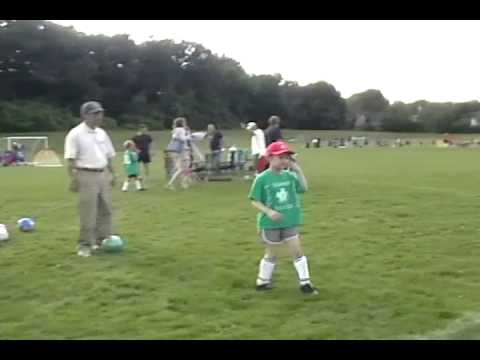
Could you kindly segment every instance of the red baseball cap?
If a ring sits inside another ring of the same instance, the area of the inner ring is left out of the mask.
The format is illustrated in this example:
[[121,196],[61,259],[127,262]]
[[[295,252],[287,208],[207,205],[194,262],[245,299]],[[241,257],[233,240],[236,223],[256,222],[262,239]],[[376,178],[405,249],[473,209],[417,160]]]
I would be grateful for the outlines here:
[[267,147],[266,154],[269,156],[278,156],[284,154],[294,154],[295,152],[291,150],[286,142],[282,141],[277,141],[272,143]]

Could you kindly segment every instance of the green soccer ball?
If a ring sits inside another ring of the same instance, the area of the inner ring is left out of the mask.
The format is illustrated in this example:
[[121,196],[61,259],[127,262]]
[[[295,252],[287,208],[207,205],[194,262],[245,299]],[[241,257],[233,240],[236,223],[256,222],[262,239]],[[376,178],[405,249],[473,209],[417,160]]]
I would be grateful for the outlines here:
[[119,252],[123,250],[124,246],[124,242],[120,236],[115,235],[111,235],[110,237],[103,240],[102,245],[102,250],[106,251],[107,252]]

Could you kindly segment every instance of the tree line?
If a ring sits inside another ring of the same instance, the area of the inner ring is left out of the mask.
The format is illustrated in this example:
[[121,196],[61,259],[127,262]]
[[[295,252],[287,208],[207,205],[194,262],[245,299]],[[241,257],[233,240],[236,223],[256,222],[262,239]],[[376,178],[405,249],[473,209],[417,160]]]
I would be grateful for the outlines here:
[[333,85],[323,81],[303,86],[283,78],[280,74],[248,75],[235,59],[213,53],[201,44],[187,41],[177,43],[171,40],[152,41],[136,44],[126,35],[107,36],[101,35],[88,35],[54,23],[38,20],[0,20],[0,132],[17,132],[66,130],[78,122],[78,111],[82,102],[93,99],[101,101],[107,110],[107,126],[129,128],[144,124],[153,129],[170,128],[173,117],[186,116],[193,128],[202,128],[213,121],[223,128],[236,128],[240,122],[256,121],[264,128],[268,116],[275,114],[280,116],[284,127],[295,129],[365,129],[395,131],[467,132],[476,130],[476,117],[480,112],[479,101],[464,103],[431,103],[424,100],[409,104],[388,102],[379,90],[368,90],[345,99]]

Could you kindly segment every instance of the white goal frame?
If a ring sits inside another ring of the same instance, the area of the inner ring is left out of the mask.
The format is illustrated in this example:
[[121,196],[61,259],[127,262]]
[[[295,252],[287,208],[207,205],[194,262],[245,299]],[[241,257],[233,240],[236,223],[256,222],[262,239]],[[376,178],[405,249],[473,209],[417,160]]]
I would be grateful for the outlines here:
[[14,142],[18,141],[21,142],[21,140],[45,140],[45,144],[44,149],[48,149],[48,136],[13,136],[9,137],[5,137],[2,139],[6,139],[7,143],[7,150],[10,151],[12,150],[12,146]]
[[[48,136],[11,136],[7,137],[4,137],[0,139],[6,141],[6,151],[13,151],[13,144],[17,142],[22,145],[22,141],[29,140],[38,140],[39,142],[43,141],[43,144],[36,145],[35,147],[30,149],[31,152],[25,162],[26,165],[31,165],[41,167],[59,167],[63,166],[63,165],[58,157],[55,152],[49,149],[49,141]],[[49,153],[50,158],[45,161],[35,161],[36,155],[43,151]]]

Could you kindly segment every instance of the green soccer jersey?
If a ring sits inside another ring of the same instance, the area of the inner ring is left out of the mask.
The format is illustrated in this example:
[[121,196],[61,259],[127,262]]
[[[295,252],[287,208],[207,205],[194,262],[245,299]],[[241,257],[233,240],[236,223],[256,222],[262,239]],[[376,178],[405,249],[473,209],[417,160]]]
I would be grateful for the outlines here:
[[305,192],[305,188],[299,180],[297,174],[291,171],[285,170],[279,173],[273,171],[269,169],[257,176],[250,190],[249,198],[262,203],[266,206],[282,214],[284,220],[276,222],[270,219],[267,215],[262,212],[258,213],[258,225],[260,229],[267,229],[290,228],[303,224],[303,214],[301,206],[301,199],[299,194]]
[[124,153],[123,163],[127,176],[138,176],[139,174],[140,169],[137,152],[133,150],[126,150]]

